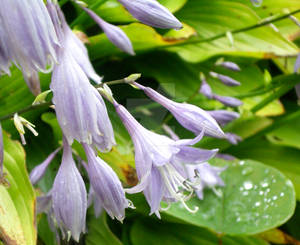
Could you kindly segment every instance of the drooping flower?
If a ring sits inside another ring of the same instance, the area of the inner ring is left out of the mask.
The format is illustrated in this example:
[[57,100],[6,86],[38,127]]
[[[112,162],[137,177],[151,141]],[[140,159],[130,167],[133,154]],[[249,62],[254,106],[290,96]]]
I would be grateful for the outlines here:
[[166,136],[157,134],[146,129],[136,121],[130,113],[122,106],[115,102],[113,103],[119,116],[124,124],[130,135],[134,144],[135,150],[135,161],[137,173],[140,183],[131,189],[127,189],[128,194],[143,191],[147,201],[151,208],[151,214],[154,213],[159,217],[160,204],[162,200],[170,203],[180,201],[190,212],[194,212],[198,209],[192,210],[185,203],[191,196],[195,187],[194,184],[187,181],[187,177],[185,172],[183,163],[199,163],[204,162],[211,158],[216,154],[217,150],[204,150],[190,146],[199,141],[203,136],[203,132],[194,139],[188,140],[180,140],[176,141],[171,139]]
[[228,86],[240,86],[240,82],[239,82],[232,78],[228,76],[220,74],[214,72],[210,72],[210,75],[213,77],[218,79],[223,83]]
[[212,111],[206,111],[222,126],[223,126],[234,120],[238,119],[240,116],[240,114],[236,112],[232,111],[222,110],[214,110]]
[[102,29],[105,33],[109,40],[116,46],[120,49],[127,53],[131,55],[135,54],[130,40],[121,28],[120,28],[105,21],[92,11],[91,10],[87,8],[83,8],[95,21]]
[[174,15],[170,13],[170,11],[155,0],[118,0],[134,17],[143,23],[151,26],[166,29],[181,29],[182,25],[179,21]]
[[217,62],[216,64],[217,66],[221,66],[229,70],[236,71],[241,71],[240,67],[235,63],[234,62],[226,61],[220,61],[222,62]]
[[200,134],[204,129],[204,132],[212,136],[220,137],[224,137],[224,133],[217,123],[207,112],[196,106],[191,104],[179,103],[173,101],[163,96],[151,88],[143,86],[135,82],[134,85],[143,90],[148,97],[160,104],[170,111],[180,124],[187,129],[191,131],[197,135]]
[[187,170],[189,178],[191,182],[195,182],[200,181],[200,184],[196,187],[198,187],[195,191],[199,199],[203,200],[203,191],[205,187],[211,188],[219,197],[220,193],[216,190],[215,186],[225,186],[225,182],[221,179],[220,175],[225,169],[226,171],[226,167],[223,168],[212,166],[208,163],[200,163],[202,164],[194,165],[187,165]]
[[61,147],[60,147],[50,154],[42,163],[38,165],[34,168],[33,169],[30,174],[30,180],[33,185],[37,183],[44,175],[49,165],[55,157],[57,153],[61,150]]
[[55,24],[56,30],[61,41],[63,48],[58,50],[58,58],[59,64],[54,67],[50,87],[53,92],[53,102],[55,106],[58,121],[62,130],[70,145],[74,139],[82,143],[92,144],[102,151],[109,151],[115,143],[113,131],[103,99],[94,87],[90,84],[89,77],[99,83],[101,79],[94,71],[88,59],[87,50],[76,36],[72,32],[65,21],[62,13],[58,6],[50,3],[48,8],[54,23],[62,23],[59,25]]
[[205,96],[210,99],[212,99],[213,95],[212,90],[210,86],[207,82],[205,77],[201,72],[201,86],[199,90],[199,93],[201,93]]
[[[31,81],[29,79],[36,75],[38,71],[49,72],[56,61],[56,48],[59,44],[51,19],[42,0],[13,0],[4,0],[0,3],[5,7],[0,7],[0,19],[1,27],[0,34],[6,33],[4,37],[1,35],[1,47],[5,50],[6,54],[1,50],[1,56],[5,58],[1,70],[7,70],[9,66],[7,63],[7,57],[18,66],[19,66],[22,71],[27,84],[31,85]],[[34,90],[35,94],[40,91]],[[36,84],[35,84],[34,88],[38,88]]]
[[[87,157],[89,163],[84,166],[87,170],[92,188],[94,192],[94,198],[96,198],[96,205],[103,207],[113,220],[115,218],[122,222],[125,217],[125,209],[130,206],[130,202],[125,198],[125,192],[119,179],[116,174],[109,165],[96,155],[92,148],[87,145],[88,144],[83,144]],[[99,207],[96,207],[96,210],[99,210]]]
[[300,53],[299,53],[296,60],[294,67],[294,73],[297,73],[300,67]]
[[242,105],[243,103],[242,101],[233,97],[226,96],[222,96],[214,94],[213,97],[216,100],[227,106],[232,107],[237,107]]
[[68,144],[66,139],[64,137],[63,142],[63,151],[62,162],[54,181],[53,187],[51,193],[53,209],[54,214],[57,224],[61,230],[63,237],[68,237],[71,235],[78,243],[81,233],[85,232],[85,225],[87,205],[87,195],[85,185],[83,180],[76,166],[72,156],[72,149]]

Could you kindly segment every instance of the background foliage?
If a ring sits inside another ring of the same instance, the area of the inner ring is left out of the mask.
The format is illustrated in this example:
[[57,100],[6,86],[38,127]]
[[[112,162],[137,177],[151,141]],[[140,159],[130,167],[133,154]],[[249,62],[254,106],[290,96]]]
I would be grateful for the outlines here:
[[[199,206],[200,210],[194,216],[177,204],[162,214],[162,220],[148,216],[149,209],[141,195],[129,196],[137,208],[129,211],[123,225],[113,221],[103,213],[99,219],[95,219],[90,209],[87,221],[87,232],[80,244],[95,245],[110,244],[115,245],[190,244],[212,245],[216,244],[233,245],[300,244],[300,197],[300,113],[294,87],[300,80],[300,75],[293,74],[293,67],[300,43],[300,28],[288,18],[291,13],[300,19],[300,0],[264,0],[262,7],[254,8],[249,0],[159,0],[185,24],[181,31],[157,30],[136,22],[116,0],[86,0],[92,9],[105,20],[121,26],[131,40],[137,55],[131,58],[113,46],[92,20],[71,2],[60,1],[68,20],[73,28],[86,34],[85,40],[94,66],[98,74],[104,75],[104,82],[119,79],[134,73],[142,73],[141,83],[146,84],[169,96],[176,101],[185,101],[210,110],[223,108],[222,104],[207,99],[198,93],[201,83],[199,76],[200,72],[207,73],[212,70],[228,75],[241,82],[241,87],[227,87],[211,77],[207,80],[216,94],[237,97],[245,103],[237,109],[241,114],[241,118],[226,126],[225,131],[234,132],[242,137],[244,141],[234,146],[223,140],[206,138],[199,144],[205,148],[219,148],[221,152],[235,156],[237,161],[213,160],[212,164],[229,167],[221,176],[226,183],[222,197],[218,197],[210,190],[205,191],[205,200],[192,199],[189,203]],[[53,111],[46,106],[41,106],[28,110],[34,98],[28,90],[19,71],[14,69],[11,77],[6,76],[0,77],[0,119],[6,132],[5,137],[5,168],[10,187],[3,184],[0,188],[0,234],[4,241],[16,240],[20,244],[35,244],[37,238],[39,244],[51,245],[56,244],[54,235],[48,226],[46,217],[42,215],[34,218],[36,196],[50,189],[60,162],[58,155],[35,192],[29,181],[28,172],[60,144],[61,134]],[[143,93],[126,85],[114,85],[112,89],[117,99],[125,105],[144,126],[162,134],[162,124],[167,122],[181,138],[193,136],[177,124],[175,120],[163,109],[146,98]],[[101,155],[117,172],[126,187],[135,185],[137,181],[134,169],[134,159],[132,142],[112,108],[108,105],[118,144],[111,152]],[[22,110],[24,117],[35,124],[39,133],[38,137],[26,135],[27,145],[23,148],[14,139],[19,139],[10,117],[11,113]],[[220,57],[238,63],[243,71],[235,73],[213,65]],[[49,87],[50,75],[41,75],[42,87],[45,91]],[[73,145],[80,155],[83,151],[79,146]],[[233,35],[233,43],[227,36]],[[276,26],[277,30],[271,27],[270,23]]]

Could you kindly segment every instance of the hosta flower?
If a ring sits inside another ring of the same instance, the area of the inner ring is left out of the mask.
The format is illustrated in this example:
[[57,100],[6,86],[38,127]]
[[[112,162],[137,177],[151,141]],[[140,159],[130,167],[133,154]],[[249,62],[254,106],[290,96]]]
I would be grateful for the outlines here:
[[72,150],[65,139],[63,141],[64,146],[63,151],[62,162],[59,169],[54,181],[53,187],[51,193],[53,205],[53,210],[57,224],[60,228],[64,237],[72,236],[74,240],[78,242],[80,237],[80,233],[85,232],[85,224],[87,205],[87,195],[84,182],[78,170],[72,157]]
[[53,92],[53,102],[55,106],[58,121],[70,145],[74,139],[82,143],[92,144],[102,151],[109,151],[115,143],[113,131],[107,112],[104,101],[95,88],[90,83],[88,76],[99,83],[100,79],[93,69],[88,59],[87,50],[77,37],[75,36],[67,25],[65,21],[62,13],[58,6],[53,4],[48,4],[48,8],[56,28],[57,32],[62,44],[62,48],[58,50],[58,59],[59,63],[54,67],[50,87]]
[[226,133],[226,138],[230,143],[235,145],[239,143],[241,140],[242,142],[242,138],[239,136],[233,133]]
[[218,124],[207,112],[196,106],[191,104],[179,103],[173,101],[163,96],[154,90],[148,87],[143,86],[135,82],[134,85],[143,90],[150,98],[163,106],[170,111],[180,124],[187,129],[191,131],[197,135],[200,134],[204,129],[204,132],[212,136],[220,137],[224,137],[224,134]]
[[87,8],[83,8],[95,21],[102,29],[110,41],[116,46],[120,49],[127,53],[131,55],[135,54],[133,50],[132,44],[130,40],[127,36],[122,29],[114,25],[110,24],[105,21],[92,11],[91,10]]
[[244,103],[238,99],[237,99],[233,97],[226,96],[222,96],[214,94],[213,97],[216,100],[227,106],[232,107],[237,107],[242,105]]
[[205,96],[210,99],[212,99],[213,95],[213,94],[212,90],[210,86],[207,82],[205,77],[204,76],[203,74],[201,77],[201,86],[199,90],[199,93],[201,93]]
[[206,111],[222,126],[223,126],[234,120],[238,119],[240,116],[240,114],[236,112],[224,110],[215,110],[211,111]]
[[195,191],[199,199],[203,200],[203,191],[205,187],[211,188],[219,197],[220,193],[216,190],[215,186],[225,186],[225,182],[221,179],[220,174],[227,168],[225,167],[223,168],[211,166],[209,163],[200,163],[202,164],[194,165],[187,165],[187,170],[189,178],[191,182],[200,182],[197,189]]
[[30,176],[30,180],[33,185],[37,183],[44,175],[49,165],[55,157],[58,152],[59,152],[61,148],[58,148],[47,157],[42,163],[38,165],[31,171]]
[[296,60],[294,67],[294,72],[297,73],[300,67],[300,53],[299,53]]
[[[56,61],[56,54],[55,49],[59,44],[51,19],[43,2],[43,0],[2,0],[1,5],[6,7],[0,7],[0,22],[1,28],[0,32],[5,32],[5,37],[1,39],[1,46],[8,52],[9,58],[21,68],[26,81],[30,86],[31,82],[30,79],[38,71],[46,72],[50,70],[53,65]],[[4,55],[2,49],[0,57]],[[6,62],[6,69],[0,68],[3,70],[7,69],[7,59]]]
[[[96,156],[94,151],[87,144],[83,144],[85,151],[87,156],[88,162],[85,166],[87,170],[92,188],[94,192],[94,198],[96,198],[96,205],[103,207],[106,211],[113,219],[115,218],[122,222],[125,217],[125,209],[131,205],[125,197],[125,192],[119,179],[116,174],[109,165],[100,158]],[[97,211],[100,207],[96,207]]]
[[240,82],[239,82],[228,76],[220,74],[214,72],[210,72],[210,75],[213,77],[218,79],[223,83],[228,86],[240,86]]
[[171,14],[170,11],[155,0],[118,0],[134,17],[143,23],[154,27],[172,29],[170,28],[177,29],[181,29],[182,25],[175,16]]
[[129,133],[134,144],[135,150],[135,161],[137,173],[140,183],[131,189],[127,189],[127,193],[133,193],[143,191],[147,201],[151,208],[151,214],[154,213],[159,217],[160,203],[163,200],[169,203],[179,201],[191,212],[195,212],[196,210],[192,210],[186,205],[186,201],[189,199],[197,185],[189,182],[185,173],[183,163],[199,163],[204,162],[211,158],[216,154],[217,150],[204,150],[190,147],[202,138],[203,133],[191,140],[180,140],[176,141],[162,135],[157,134],[146,129],[136,121],[128,111],[122,106],[114,102],[115,107],[117,112]]
[[217,62],[216,65],[221,66],[229,70],[235,71],[239,71],[241,70],[239,66],[236,63],[228,61],[223,61],[221,62]]

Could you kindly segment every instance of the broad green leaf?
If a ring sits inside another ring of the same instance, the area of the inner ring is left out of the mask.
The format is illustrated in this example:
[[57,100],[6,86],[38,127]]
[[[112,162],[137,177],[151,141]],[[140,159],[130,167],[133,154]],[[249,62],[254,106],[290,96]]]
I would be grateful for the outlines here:
[[25,164],[25,152],[18,142],[13,141],[4,133],[4,173],[7,173],[7,179],[11,186],[7,187],[3,185],[0,186],[0,231],[1,229],[0,235],[1,239],[7,244],[25,245],[32,245],[36,244],[36,235],[35,218],[35,194],[30,182],[29,179]]
[[204,200],[201,201],[196,198],[191,199],[187,204],[192,208],[199,206],[198,212],[194,214],[188,213],[181,203],[172,205],[166,213],[187,222],[198,226],[210,228],[219,233],[230,234],[256,234],[279,226],[287,221],[293,214],[295,207],[295,192],[292,182],[277,170],[261,163],[249,160],[237,161],[232,163],[219,160],[213,161],[220,166],[228,166],[228,169],[222,173],[222,177],[227,186],[220,190],[223,196],[218,197],[210,190],[205,191],[204,196]]
[[140,219],[134,223],[131,232],[131,238],[133,245],[141,245],[139,244],[148,245],[191,245],[214,245],[218,244],[229,245],[235,245],[239,244],[248,245],[267,245],[268,243],[259,238],[243,236],[244,237],[220,236],[218,237],[217,235],[206,229],[189,225],[170,223],[155,222],[148,220],[142,220]]
[[285,147],[273,144],[268,141],[263,139],[254,138],[243,142],[236,146],[232,147],[225,152],[227,152],[239,158],[247,158],[263,162],[264,163],[276,168],[286,175],[293,183],[296,190],[297,195],[297,199],[300,200],[300,167],[299,162],[300,156],[300,152],[298,149],[287,147]]
[[253,29],[239,33],[233,35],[234,39],[234,45],[232,48],[229,41],[226,36],[212,41],[206,40],[220,34],[255,25],[260,21],[260,18],[256,15],[254,11],[245,5],[232,1],[226,0],[204,1],[191,0],[177,13],[177,17],[183,22],[191,26],[197,30],[199,37],[200,43],[196,44],[188,44],[168,49],[177,53],[184,59],[191,62],[198,62],[212,56],[219,54],[228,54],[254,57],[261,58],[277,55],[288,55],[297,54],[297,47],[271,28],[267,26]]
[[93,215],[89,215],[89,216],[87,224],[88,228],[88,232],[85,238],[85,244],[88,245],[122,245],[122,244],[118,238],[114,235],[108,226],[106,220],[107,216],[105,212],[102,212],[101,216],[99,218],[95,218]]

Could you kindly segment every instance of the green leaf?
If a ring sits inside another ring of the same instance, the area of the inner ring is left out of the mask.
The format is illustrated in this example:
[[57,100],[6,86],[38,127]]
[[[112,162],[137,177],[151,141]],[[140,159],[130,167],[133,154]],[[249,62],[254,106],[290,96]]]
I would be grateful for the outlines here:
[[7,244],[28,245],[32,245],[36,244],[36,240],[35,213],[35,194],[29,179],[25,164],[25,152],[19,143],[11,140],[5,133],[4,136],[4,173],[7,173],[7,179],[10,184],[10,187],[0,186],[0,236]]
[[222,177],[226,185],[224,189],[220,189],[222,196],[218,197],[210,190],[205,191],[203,201],[194,198],[187,203],[192,209],[195,205],[199,207],[198,212],[194,214],[188,213],[181,203],[172,205],[167,214],[174,216],[187,222],[195,225],[209,228],[219,233],[230,234],[256,234],[278,226],[286,222],[293,214],[295,207],[295,193],[294,188],[290,180],[277,170],[270,167],[254,161],[248,160],[230,163],[222,160],[215,160],[219,166],[228,166],[228,169],[222,173]]
[[133,245],[141,245],[139,244],[148,245],[191,245],[214,245],[218,244],[229,245],[235,245],[239,244],[248,245],[267,245],[268,243],[259,238],[253,237],[245,237],[219,236],[206,229],[189,225],[177,224],[173,223],[151,222],[148,220],[142,220],[140,219],[134,223],[131,232],[131,238]]
[[226,151],[226,152],[235,156],[239,158],[248,158],[262,162],[276,168],[286,175],[293,183],[296,190],[297,195],[297,199],[300,200],[300,166],[299,164],[300,154],[299,150],[293,148],[280,146],[273,144],[266,140],[262,139],[257,139],[257,137],[240,143],[239,145],[232,147]]
[[227,53],[226,54],[263,58],[268,56],[279,55],[297,54],[297,47],[292,43],[287,40],[281,35],[268,26],[257,28],[239,33],[233,35],[234,39],[234,46],[231,47],[229,40],[225,37],[214,40],[205,40],[227,32],[255,25],[261,20],[255,13],[255,12],[245,5],[235,1],[227,0],[203,1],[191,0],[178,12],[177,16],[181,21],[191,26],[197,30],[199,37],[197,40],[202,40],[201,43],[186,45],[168,49],[176,52],[184,59],[191,62],[198,62],[214,55]]
[[108,226],[106,220],[107,216],[105,212],[102,212],[101,216],[98,218],[96,218],[92,215],[89,216],[88,222],[87,224],[88,228],[88,232],[85,239],[86,245],[108,245],[106,244],[113,245],[122,245],[122,244],[119,240],[112,232]]

